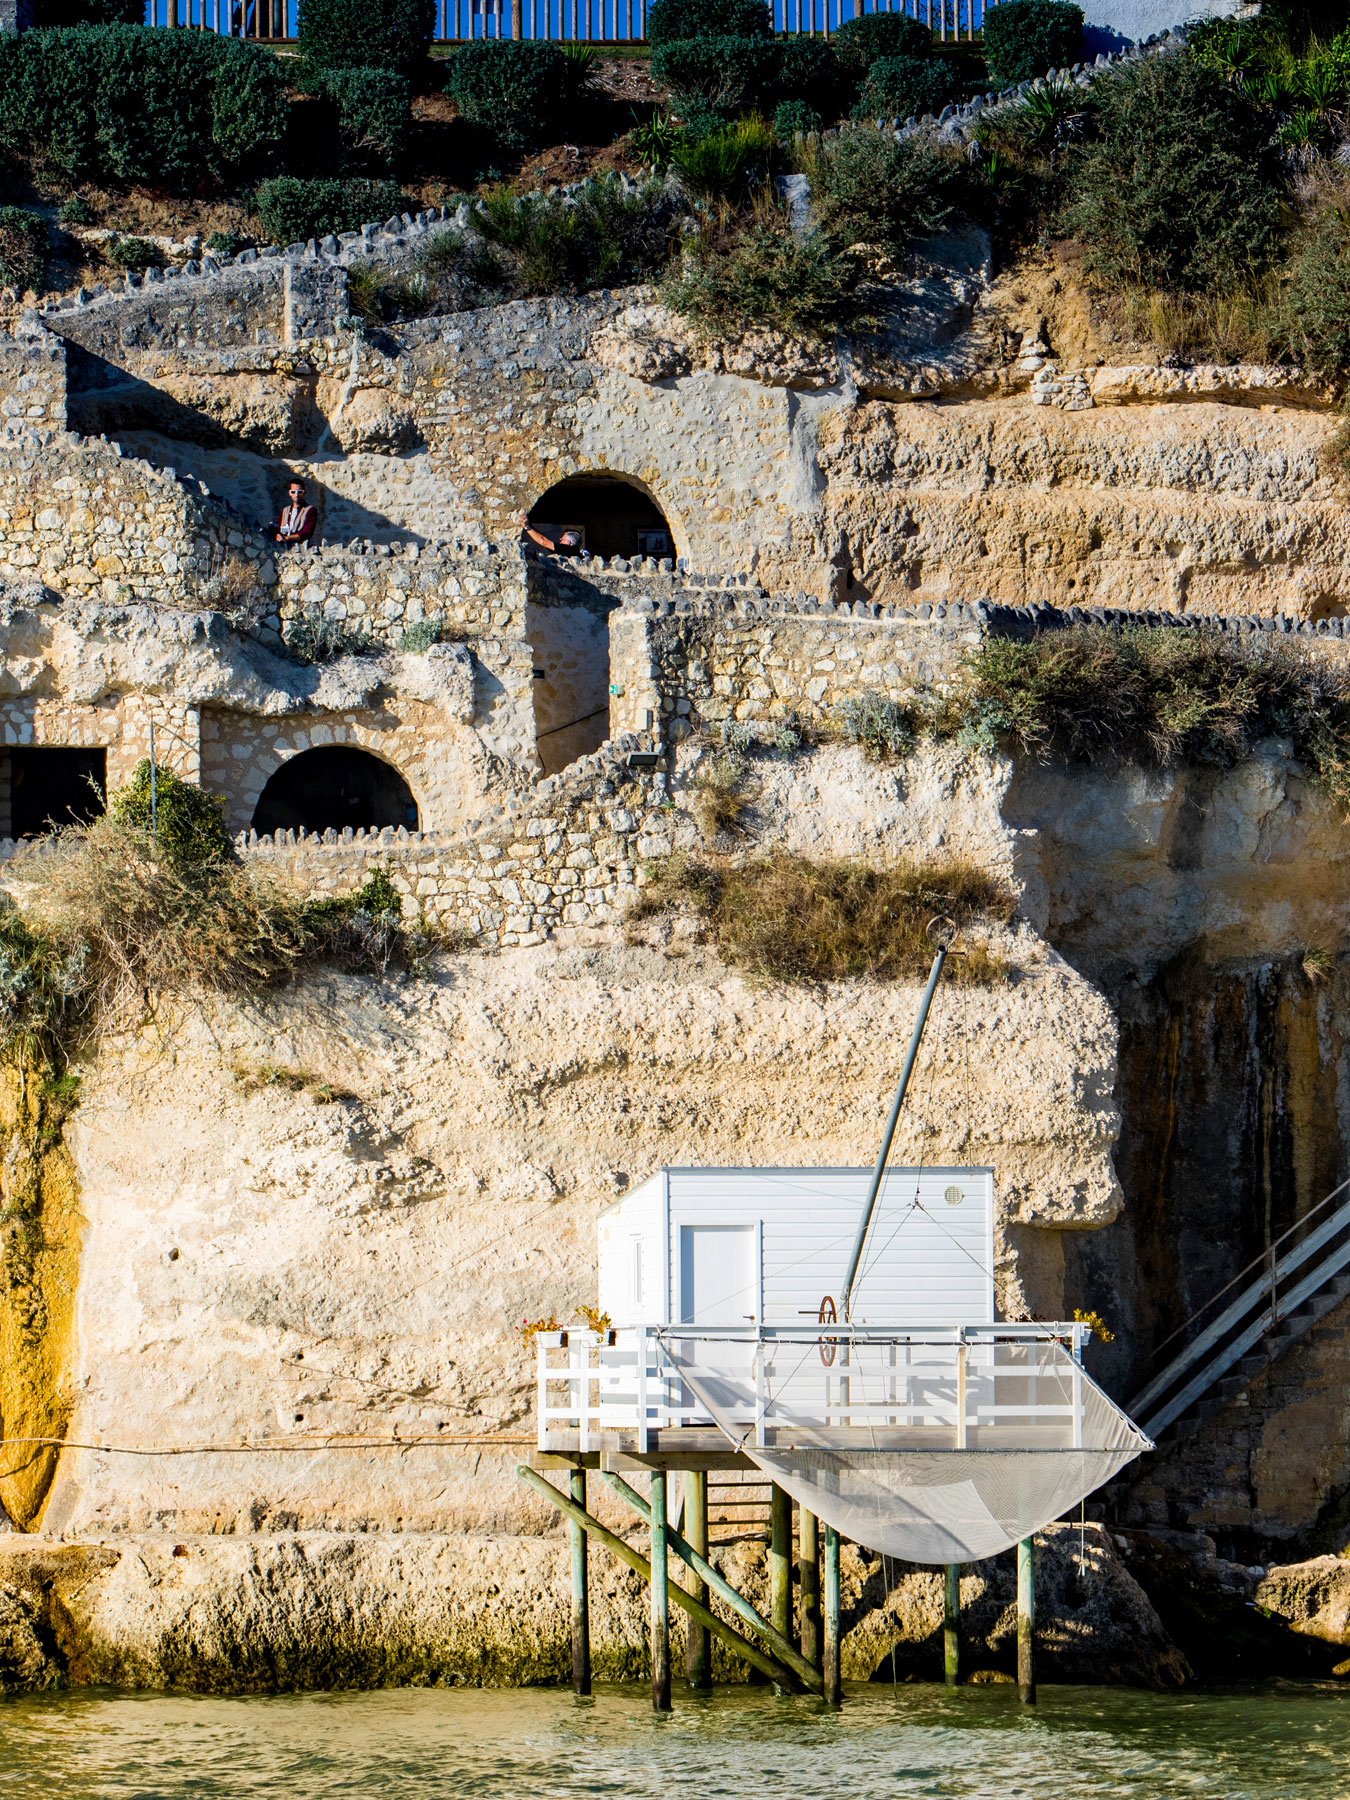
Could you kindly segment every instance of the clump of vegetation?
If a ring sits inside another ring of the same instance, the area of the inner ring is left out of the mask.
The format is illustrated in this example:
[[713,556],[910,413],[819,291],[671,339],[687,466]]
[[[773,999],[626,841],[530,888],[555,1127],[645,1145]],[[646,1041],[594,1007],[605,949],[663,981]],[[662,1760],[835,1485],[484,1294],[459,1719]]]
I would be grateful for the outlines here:
[[833,40],[838,64],[852,80],[860,83],[877,62],[897,57],[924,58],[931,53],[933,38],[931,29],[926,23],[903,12],[887,13],[859,14],[841,24]]
[[914,711],[886,696],[871,691],[845,699],[837,711],[839,728],[847,740],[862,747],[869,759],[875,761],[908,756],[915,747],[917,736]]
[[1281,198],[1279,174],[1269,145],[1269,132],[1240,89],[1186,55],[1145,59],[1098,80],[1092,88],[1096,135],[1075,160],[1063,225],[1087,248],[1089,268],[1108,282],[1137,283],[1170,290],[1216,292],[1235,286],[1266,266],[1275,250]]
[[269,1063],[253,1063],[237,1061],[231,1066],[231,1074],[242,1092],[252,1094],[277,1086],[290,1093],[308,1095],[322,1105],[356,1098],[352,1094],[307,1069]]
[[392,68],[360,67],[327,68],[307,66],[300,82],[304,90],[327,100],[333,107],[346,166],[372,165],[389,168],[399,159],[405,149],[412,124],[412,86],[406,75]]
[[809,338],[851,317],[856,310],[857,262],[819,229],[797,234],[784,215],[766,209],[748,228],[702,235],[688,249],[680,267],[668,277],[660,292],[665,303],[688,319],[698,334],[709,336],[771,327]]
[[766,0],[653,0],[647,11],[647,40],[654,48],[669,42],[704,37],[769,37],[773,29]]
[[45,222],[37,213],[21,207],[3,206],[0,210],[0,285],[10,287],[20,294],[29,289],[40,290],[48,256],[48,235]]
[[1004,88],[1044,74],[1051,68],[1062,69],[1080,60],[1084,17],[1081,7],[1066,0],[1002,0],[1000,5],[989,9],[981,27],[988,78],[993,87]]
[[392,181],[355,179],[305,179],[279,175],[259,184],[253,195],[253,209],[266,240],[280,246],[358,229],[361,225],[397,216],[414,204]]
[[1350,814],[1350,674],[1279,644],[1238,645],[1207,629],[1155,627],[1115,631],[1090,627],[1040,635],[1026,642],[997,638],[986,639],[967,659],[967,684],[957,707],[958,728],[965,741],[985,748],[1007,743],[1037,756],[1136,758],[1166,765],[1193,763],[1230,767],[1249,756],[1256,742],[1273,736],[1290,739],[1294,753]]
[[794,139],[819,134],[823,126],[822,116],[814,107],[802,100],[787,100],[779,103],[774,112],[773,121],[773,133],[781,143],[791,143]]
[[248,244],[248,240],[240,234],[216,230],[211,232],[206,238],[204,247],[207,251],[217,255],[231,257],[238,255]]
[[439,615],[423,618],[405,629],[402,634],[400,648],[407,653],[423,654],[442,641],[445,629],[445,620]]
[[968,190],[964,170],[950,155],[922,137],[897,141],[893,133],[865,127],[842,133],[822,158],[815,173],[817,186],[816,213],[820,228],[838,245],[868,244],[895,256],[903,254],[916,239],[938,230],[952,220]]
[[891,117],[905,118],[940,114],[946,106],[958,98],[964,85],[960,73],[945,59],[902,55],[878,60],[869,68],[854,109],[854,117],[863,120],[875,120]]
[[329,619],[319,614],[307,613],[300,617],[288,620],[282,630],[286,652],[294,661],[309,664],[318,664],[333,661],[345,655],[368,655],[377,653],[381,647],[377,641],[358,629],[351,628],[346,621]]
[[[939,917],[961,929],[1006,924],[1012,917],[1015,899],[1004,880],[969,862],[955,859],[881,869],[850,861],[815,862],[781,853],[739,862],[671,858],[653,873],[634,914],[641,919],[676,906],[694,910],[726,962],[755,976],[779,980],[910,980],[927,973],[935,949],[929,927]],[[1008,969],[978,941],[949,963],[950,978],[959,984],[986,984],[1005,977]]]
[[88,227],[96,224],[96,215],[93,208],[84,196],[76,193],[69,196],[62,202],[58,211],[59,222],[68,225]]
[[111,239],[104,245],[103,254],[110,263],[119,268],[140,274],[147,268],[161,266],[164,257],[158,246],[149,240],[139,237],[131,236]]
[[538,40],[505,41],[489,40],[463,45],[450,61],[446,88],[457,103],[462,118],[488,135],[503,149],[511,153],[547,140],[562,114],[567,95],[569,79],[566,60],[556,45]]
[[783,62],[778,44],[766,37],[705,36],[668,42],[653,48],[652,80],[669,91],[675,107],[682,113],[697,101],[723,117],[770,108],[777,101]]
[[763,185],[772,171],[778,152],[778,133],[761,118],[752,115],[701,137],[685,137],[673,147],[670,161],[685,188],[692,194],[708,200],[743,201],[754,189]]
[[0,38],[0,142],[71,176],[148,183],[180,193],[245,171],[275,157],[286,128],[288,106],[283,68],[268,51],[215,32],[172,32],[126,24],[16,33]]
[[727,748],[706,758],[695,774],[693,804],[704,838],[710,841],[725,833],[743,834],[746,828],[746,816],[752,808],[753,800],[748,768],[736,748]]
[[203,868],[229,861],[234,849],[223,822],[223,800],[182,779],[171,770],[143,759],[137,766],[128,785],[113,796],[108,814],[118,827],[153,837],[157,849],[174,862]]
[[[551,293],[582,293],[649,279],[668,262],[682,210],[657,182],[627,191],[616,176],[594,177],[570,195],[519,194],[504,187],[488,193],[473,222],[495,256],[491,263],[477,262],[479,277],[493,277],[504,292],[521,297]],[[422,267],[435,267],[435,252],[428,252]],[[470,258],[482,254],[471,250],[462,253]]]
[[409,80],[427,61],[435,22],[435,0],[300,0],[297,31],[302,56],[316,68],[394,71]]

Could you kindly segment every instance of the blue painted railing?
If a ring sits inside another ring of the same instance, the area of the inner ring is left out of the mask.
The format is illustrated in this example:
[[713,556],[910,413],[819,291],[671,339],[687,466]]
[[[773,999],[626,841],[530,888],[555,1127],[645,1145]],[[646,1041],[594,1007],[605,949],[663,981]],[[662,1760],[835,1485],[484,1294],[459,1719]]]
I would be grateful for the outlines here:
[[[771,0],[775,30],[788,35],[829,35],[860,12],[904,12],[929,24],[939,40],[971,39],[981,30],[985,6],[995,0]],[[640,44],[644,41],[647,0],[518,0],[522,37],[591,44]],[[146,0],[146,24],[210,30],[259,41],[294,40],[298,0]],[[513,36],[512,0],[437,0],[436,41],[453,42]]]

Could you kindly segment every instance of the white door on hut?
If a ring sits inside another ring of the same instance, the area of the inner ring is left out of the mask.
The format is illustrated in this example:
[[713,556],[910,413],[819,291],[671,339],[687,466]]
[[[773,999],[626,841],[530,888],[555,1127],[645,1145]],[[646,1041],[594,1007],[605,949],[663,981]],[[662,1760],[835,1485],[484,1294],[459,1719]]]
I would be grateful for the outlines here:
[[714,1226],[682,1225],[680,1235],[680,1322],[708,1326],[736,1326],[757,1322],[760,1313],[759,1232],[755,1225]]

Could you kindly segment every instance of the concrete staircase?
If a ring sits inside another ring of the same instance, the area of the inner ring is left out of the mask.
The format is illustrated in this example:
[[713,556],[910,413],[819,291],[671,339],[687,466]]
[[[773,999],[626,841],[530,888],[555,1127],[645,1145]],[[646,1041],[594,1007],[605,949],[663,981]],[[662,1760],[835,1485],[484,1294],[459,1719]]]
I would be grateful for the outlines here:
[[1348,1181],[1328,1195],[1189,1319],[1168,1342],[1189,1341],[1126,1405],[1130,1416],[1155,1440],[1168,1431],[1175,1442],[1193,1436],[1206,1419],[1241,1396],[1256,1378],[1350,1294],[1350,1202]]

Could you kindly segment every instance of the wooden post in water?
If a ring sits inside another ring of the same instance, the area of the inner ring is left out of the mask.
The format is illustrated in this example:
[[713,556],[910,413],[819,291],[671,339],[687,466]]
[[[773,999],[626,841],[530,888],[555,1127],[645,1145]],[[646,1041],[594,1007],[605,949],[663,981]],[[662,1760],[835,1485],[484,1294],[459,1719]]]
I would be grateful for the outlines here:
[[1023,1704],[1035,1704],[1037,1699],[1035,1676],[1034,1653],[1035,1613],[1034,1538],[1020,1540],[1017,1547],[1017,1652],[1019,1697]]
[[819,1528],[817,1516],[802,1509],[800,1513],[800,1600],[802,1656],[818,1670],[821,1664],[820,1570],[819,1565]]
[[824,1646],[823,1659],[824,1699],[828,1705],[838,1707],[842,1702],[842,1685],[840,1659],[840,1542],[838,1531],[827,1522],[825,1530],[824,1583]]
[[672,1709],[670,1657],[667,1528],[667,1477],[664,1470],[653,1469],[651,1475],[651,1520],[650,1531],[651,1599],[650,1622],[653,1708],[659,1714]]
[[[687,1470],[684,1476],[685,1510],[685,1535],[693,1549],[706,1559],[708,1551],[708,1498],[707,1475],[705,1471]],[[707,1691],[712,1685],[711,1637],[706,1628],[689,1617],[687,1621],[687,1643],[686,1668],[689,1687],[697,1691]],[[688,1586],[692,1595],[706,1607],[709,1600],[708,1584],[691,1569]]]
[[959,1679],[960,1651],[959,1626],[960,1598],[960,1564],[945,1565],[943,1642],[944,1648],[944,1679],[947,1686],[956,1686]]
[[[574,1520],[569,1525],[571,1543],[571,1615],[573,1683],[575,1693],[580,1696],[590,1695],[592,1687],[589,1624],[588,1567],[587,1533]],[[587,1501],[587,1481],[585,1468],[573,1467],[570,1478],[571,1498],[576,1505],[585,1510]]]
[[775,1482],[771,1485],[769,1562],[770,1592],[769,1623],[784,1637],[791,1637],[792,1628],[792,1497]]

